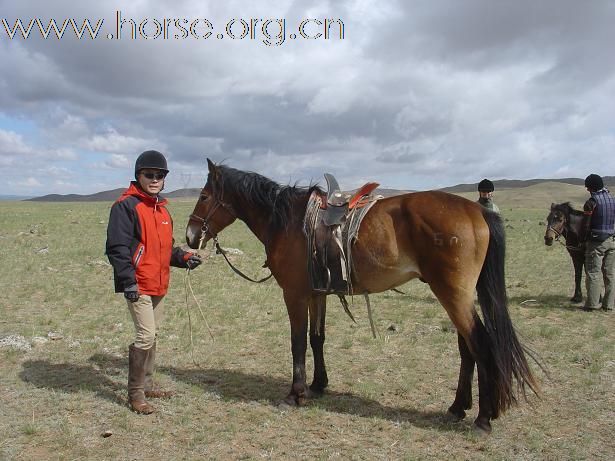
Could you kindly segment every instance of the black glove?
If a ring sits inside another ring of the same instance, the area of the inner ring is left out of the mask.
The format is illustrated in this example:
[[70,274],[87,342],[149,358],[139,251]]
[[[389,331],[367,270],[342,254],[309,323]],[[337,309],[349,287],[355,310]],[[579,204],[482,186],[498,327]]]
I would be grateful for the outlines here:
[[133,285],[129,287],[127,287],[124,291],[124,297],[131,302],[135,302],[138,301],[140,295],[139,294],[138,290],[137,285]]
[[189,258],[186,261],[186,265],[188,269],[192,270],[199,266],[202,262],[202,260],[198,255],[192,254],[191,254]]

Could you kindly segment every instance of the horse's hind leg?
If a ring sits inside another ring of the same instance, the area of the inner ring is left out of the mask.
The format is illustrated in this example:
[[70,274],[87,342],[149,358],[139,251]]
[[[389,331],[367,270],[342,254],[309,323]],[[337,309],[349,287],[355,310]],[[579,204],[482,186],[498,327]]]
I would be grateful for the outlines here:
[[465,345],[458,339],[461,361],[459,384],[455,400],[449,409],[452,414],[460,417],[465,414],[464,409],[468,409],[471,404],[471,391],[473,364],[475,361],[478,371],[479,395],[479,413],[474,423],[477,428],[485,433],[491,432],[490,420],[494,417],[492,389],[494,385],[492,370],[493,366],[493,356],[490,350],[491,346],[489,337],[474,307],[474,293],[472,289],[460,289],[459,286],[464,286],[460,280],[456,283],[442,281],[438,283],[430,283],[430,287],[445,309],[456,328]]
[[462,335],[458,333],[458,344],[461,360],[458,384],[455,400],[448,410],[450,414],[454,416],[458,420],[465,418],[466,414],[464,410],[469,410],[472,406],[472,387],[475,364],[475,361]]
[[310,387],[311,391],[317,394],[322,394],[328,385],[328,380],[324,358],[325,327],[326,307],[326,295],[318,295],[312,297],[310,304],[310,344],[313,352],[314,360],[314,376],[313,381]]
[[297,295],[293,293],[284,291],[284,299],[286,304],[290,322],[291,332],[291,348],[293,364],[293,373],[291,390],[284,401],[290,405],[303,405],[309,396],[309,390],[306,384],[305,360],[307,345],[308,309],[308,299]]
[[[478,375],[479,399],[479,412],[477,417],[474,422],[474,426],[483,433],[487,434],[491,432],[491,420],[498,416],[497,412],[494,406],[494,395],[496,385],[494,377],[496,372],[491,340],[482,322],[473,309],[474,314],[472,326],[463,333],[467,349],[471,354],[476,364]],[[471,383],[467,386],[471,389]]]
[[490,421],[498,416],[494,400],[496,395],[495,382],[496,367],[492,350],[493,346],[486,329],[483,324],[480,318],[476,317],[474,326],[469,341],[474,352],[474,356],[477,363],[479,392],[479,412],[477,417],[474,422],[474,426],[480,431],[486,434],[490,433],[492,429]]

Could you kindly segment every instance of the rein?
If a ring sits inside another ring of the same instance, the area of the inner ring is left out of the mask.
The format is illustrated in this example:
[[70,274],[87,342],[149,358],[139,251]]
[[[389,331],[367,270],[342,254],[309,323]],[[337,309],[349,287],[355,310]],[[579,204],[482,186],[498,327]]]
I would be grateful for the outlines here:
[[190,336],[190,351],[193,362],[196,366],[200,366],[194,357],[194,346],[193,335],[192,320],[189,303],[188,296],[188,290],[189,290],[197,306],[203,320],[206,326],[210,336],[212,340],[215,340],[211,329],[206,319],[202,310],[201,305],[196,296],[192,287],[191,280],[190,282],[191,269],[187,268],[184,277],[185,299],[186,306],[188,317],[189,328]]
[[[263,282],[270,278],[272,274],[258,281],[250,278],[234,267],[227,257],[225,252],[220,245],[218,240],[218,236],[211,231],[208,224],[208,220],[212,218],[217,209],[221,206],[236,217],[230,205],[226,204],[220,200],[216,200],[216,203],[209,212],[206,218],[202,218],[194,214],[189,215],[189,220],[194,220],[202,223],[201,230],[201,236],[199,241],[198,250],[202,249],[206,234],[209,233],[215,243],[216,253],[223,255],[226,261],[235,273],[250,281],[257,283]],[[192,321],[188,298],[188,290],[196,304],[212,340],[215,340],[212,331],[205,317],[200,304],[194,293],[190,279],[191,273],[191,269],[187,268],[184,277],[185,299],[188,317],[190,336],[190,351],[193,362],[197,367],[199,365],[194,357],[194,347]]]
[[267,276],[258,280],[253,279],[242,272],[231,263],[227,256],[226,252],[219,243],[218,235],[214,233],[210,230],[208,222],[213,216],[220,206],[226,210],[237,219],[237,215],[234,211],[231,206],[216,198],[216,204],[211,208],[207,216],[203,218],[194,214],[189,215],[189,219],[198,221],[202,223],[201,230],[201,236],[199,242],[198,250],[201,250],[207,233],[210,235],[214,243],[216,250],[216,254],[221,254],[229,266],[236,274],[249,281],[255,283],[261,283],[271,278],[273,274],[271,273]]

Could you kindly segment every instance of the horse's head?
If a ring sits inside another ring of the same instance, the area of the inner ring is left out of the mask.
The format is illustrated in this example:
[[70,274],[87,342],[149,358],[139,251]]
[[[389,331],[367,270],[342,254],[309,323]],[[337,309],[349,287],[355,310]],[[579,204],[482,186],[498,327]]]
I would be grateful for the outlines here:
[[560,236],[564,234],[568,217],[566,210],[565,204],[559,204],[559,205],[552,203],[550,211],[547,217],[547,227],[544,238],[545,245],[551,246],[555,240],[558,240]]
[[193,211],[189,218],[188,224],[186,230],[186,241],[189,246],[194,249],[204,247],[207,241],[212,238],[216,239],[219,232],[235,221],[237,217],[231,204],[225,201],[224,179],[220,168],[214,164],[211,160],[207,159],[209,171],[207,181],[200,194],[199,198]]

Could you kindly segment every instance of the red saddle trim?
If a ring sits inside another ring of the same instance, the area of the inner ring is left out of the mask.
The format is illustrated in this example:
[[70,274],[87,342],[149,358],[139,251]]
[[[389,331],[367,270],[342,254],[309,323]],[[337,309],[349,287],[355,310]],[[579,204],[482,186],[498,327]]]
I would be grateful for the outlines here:
[[[354,193],[348,202],[348,209],[350,210],[358,206],[362,206],[369,202],[362,202],[361,199],[368,195],[380,185],[379,183],[370,182],[365,184]],[[327,197],[328,196],[314,192],[314,194],[317,194],[320,200],[320,208],[324,210],[328,208]]]
[[369,194],[380,185],[378,184],[380,183],[370,182],[364,185],[353,195],[349,201],[348,209],[352,209],[357,206],[361,198]]

